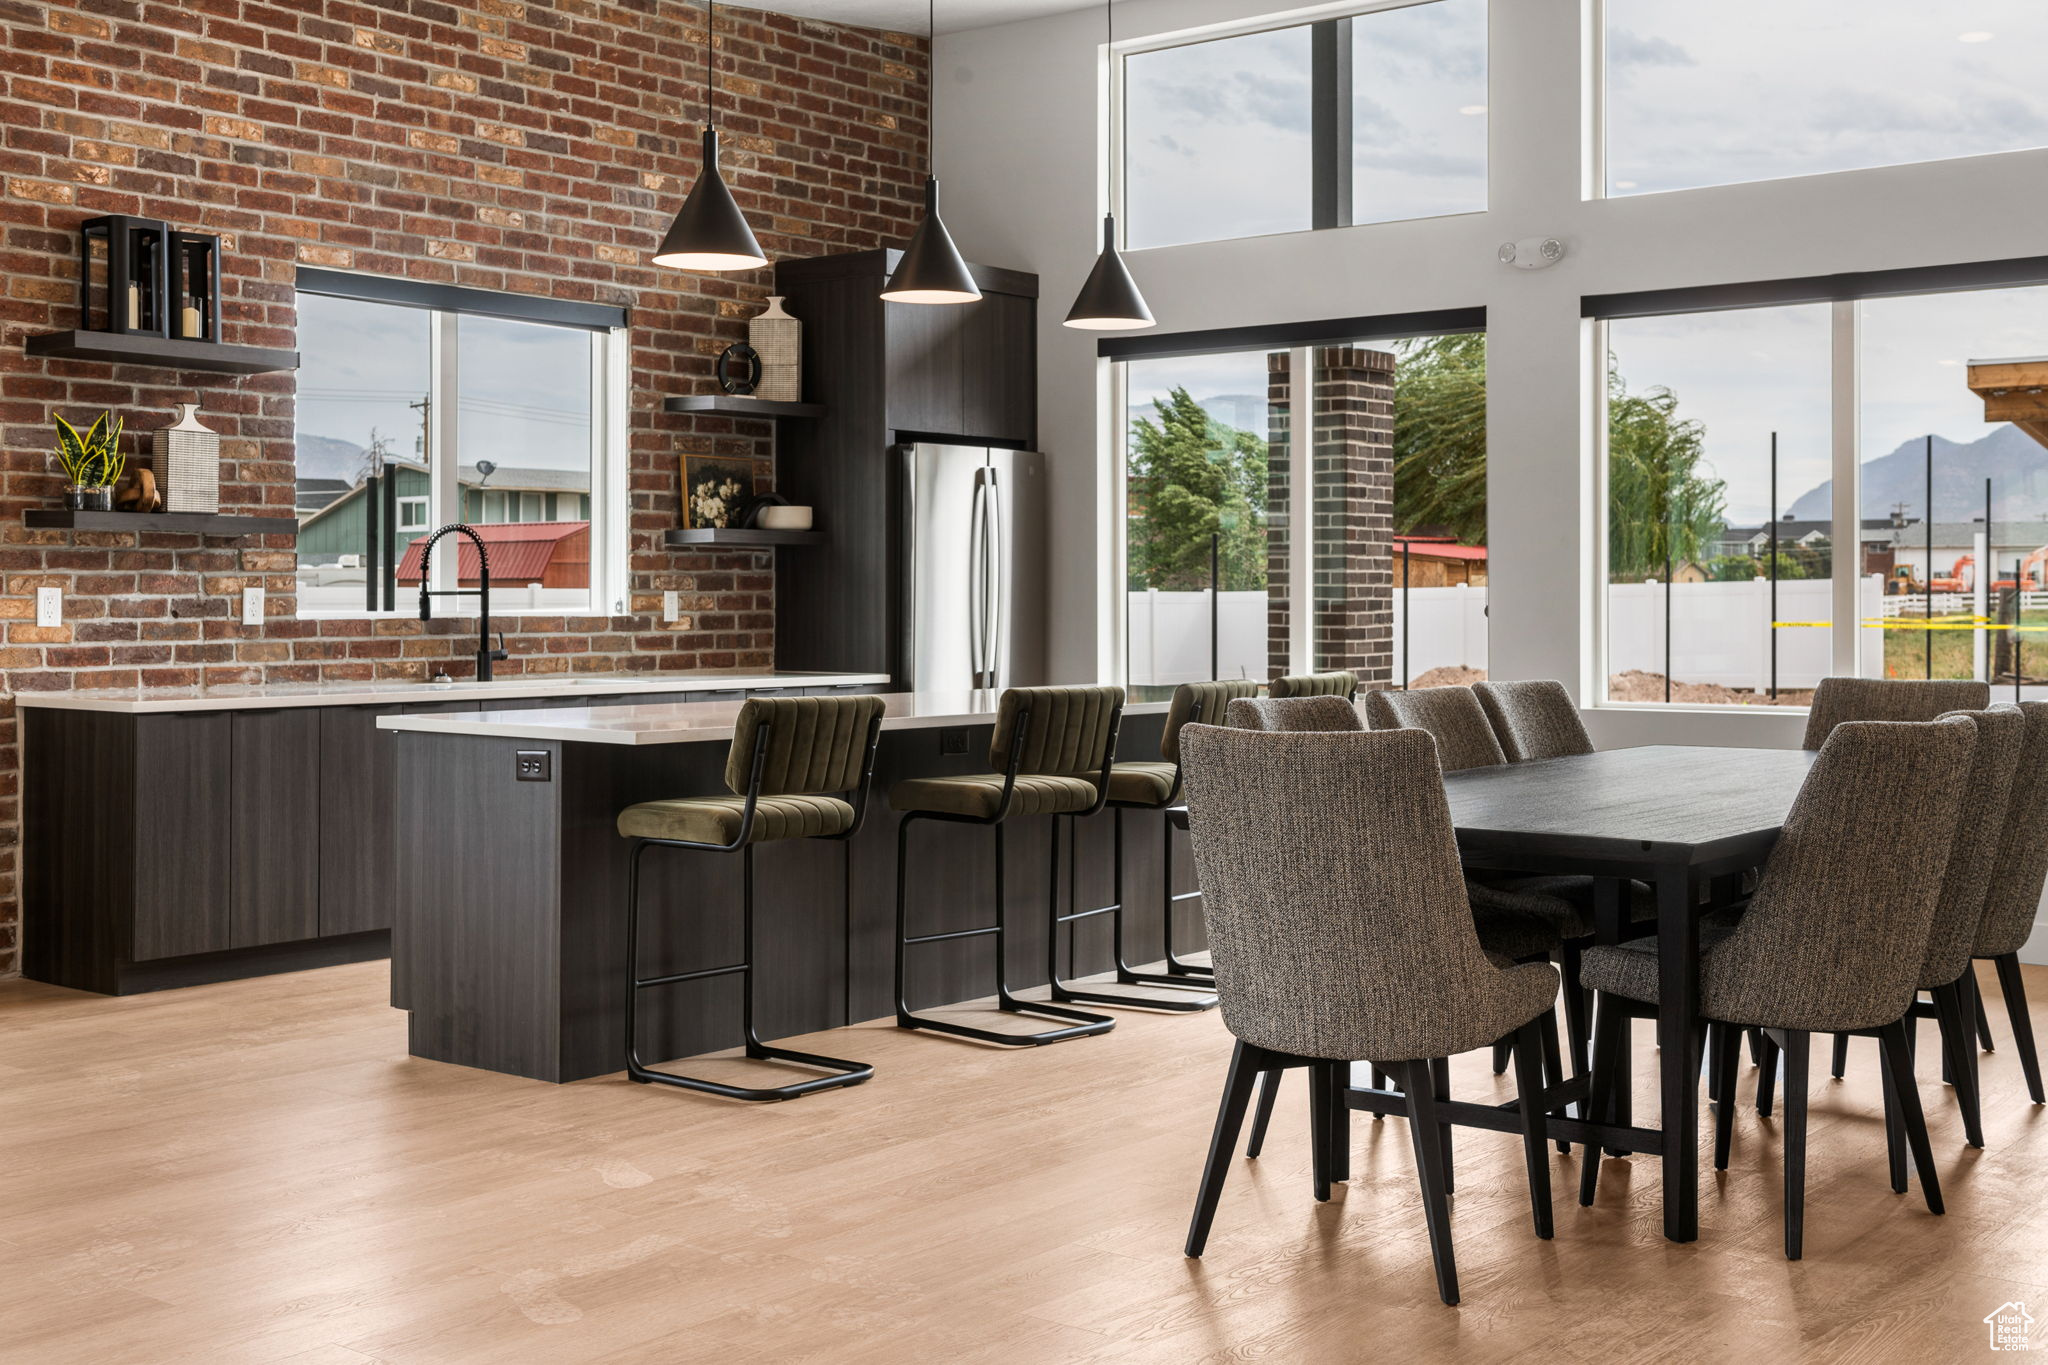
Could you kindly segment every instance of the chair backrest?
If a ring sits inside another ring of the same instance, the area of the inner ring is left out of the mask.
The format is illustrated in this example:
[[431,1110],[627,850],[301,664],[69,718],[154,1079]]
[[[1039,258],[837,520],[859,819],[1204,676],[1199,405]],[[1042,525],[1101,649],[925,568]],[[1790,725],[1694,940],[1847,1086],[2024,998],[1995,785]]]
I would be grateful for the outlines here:
[[1357,687],[1356,675],[1348,671],[1332,671],[1300,675],[1284,675],[1273,679],[1268,688],[1270,697],[1280,699],[1316,696],[1340,696],[1348,699],[1355,695]]
[[1249,678],[1184,683],[1177,686],[1173,695],[1161,739],[1160,754],[1168,762],[1179,762],[1179,734],[1182,727],[1194,719],[1211,724],[1223,724],[1228,704],[1237,699],[1247,699],[1257,696],[1258,684]]
[[1365,701],[1366,715],[1372,730],[1421,729],[1434,736],[1442,769],[1446,773],[1479,767],[1503,765],[1507,759],[1472,688],[1456,686],[1403,691],[1383,690],[1368,693]]
[[1967,680],[1864,679],[1841,677],[1822,678],[1812,701],[1802,748],[1818,750],[1836,726],[1846,721],[1926,722],[1952,711],[1980,711],[1991,704],[1989,683]]
[[1471,1046],[1471,997],[1503,974],[1485,958],[1477,940],[1432,739],[1421,733],[1261,733],[1199,725],[1189,725],[1182,739],[1192,838],[1223,1018],[1229,1031],[1256,1046],[1313,1057],[1388,1060],[1442,1057]]
[[1972,951],[1978,956],[1994,957],[2017,952],[2033,931],[2044,883],[2048,881],[2048,826],[2044,826],[2044,815],[2048,815],[2048,702],[2023,701],[2017,707],[2027,724],[2022,752],[2008,800],[2008,814],[1992,876],[1984,913]]
[[879,696],[753,698],[742,704],[725,768],[725,785],[737,795],[748,789],[760,728],[770,727],[761,787],[761,795],[799,795],[849,791],[860,785],[872,726],[885,710]]
[[1472,687],[1508,762],[1519,763],[1594,752],[1594,746],[1580,718],[1578,707],[1562,683],[1552,680],[1505,681],[1481,681]]
[[1237,698],[1230,701],[1224,718],[1229,728],[1273,732],[1321,732],[1362,731],[1366,728],[1354,703],[1341,696],[1324,695],[1292,698]]
[[1815,759],[1741,922],[1704,963],[1703,1002],[1711,1018],[1731,1023],[1813,1031],[1837,1031],[1879,1027],[1902,1018],[1915,996],[1975,745],[1975,726],[1965,718],[1921,723],[1847,722],[1836,727]]
[[1028,708],[1028,719],[1020,743],[1017,771],[1022,774],[1086,774],[1100,770],[1110,759],[1125,693],[1118,686],[1049,686],[1006,689],[1001,695],[991,741],[990,764],[999,771],[1008,771],[1019,710]]
[[1968,969],[1973,946],[1981,929],[2008,817],[2011,789],[2026,743],[2027,719],[2015,707],[2005,706],[1982,711],[1948,713],[1969,720],[1976,729],[1976,747],[1965,787],[1952,792],[1929,792],[1926,798],[1955,804],[1960,811],[1935,917],[1930,929],[1920,987],[1930,989],[1951,984]]

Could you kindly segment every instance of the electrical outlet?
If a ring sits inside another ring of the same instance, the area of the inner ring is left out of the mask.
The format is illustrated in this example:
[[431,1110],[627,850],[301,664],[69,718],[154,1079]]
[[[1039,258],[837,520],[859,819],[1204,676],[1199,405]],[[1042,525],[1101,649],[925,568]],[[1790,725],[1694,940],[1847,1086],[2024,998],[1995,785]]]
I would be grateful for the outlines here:
[[679,591],[673,590],[663,592],[662,620],[666,623],[672,624],[677,622],[681,615]]
[[61,587],[39,587],[36,594],[36,623],[38,627],[53,628],[61,626],[63,618],[63,600]]
[[968,730],[961,728],[949,728],[941,730],[940,741],[940,754],[945,755],[963,755],[968,753],[970,747]]
[[551,782],[551,751],[520,750],[515,752],[515,779],[522,782]]
[[264,623],[265,613],[265,589],[253,586],[242,589],[242,599],[241,622],[246,626],[260,626]]

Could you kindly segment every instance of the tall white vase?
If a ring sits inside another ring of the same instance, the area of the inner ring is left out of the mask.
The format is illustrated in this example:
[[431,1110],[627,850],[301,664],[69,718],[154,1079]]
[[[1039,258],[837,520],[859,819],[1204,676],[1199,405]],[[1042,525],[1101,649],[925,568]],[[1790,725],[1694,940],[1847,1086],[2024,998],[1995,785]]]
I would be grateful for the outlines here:
[[152,468],[165,500],[165,510],[175,512],[219,513],[221,437],[196,419],[197,403],[179,403],[179,418],[172,426],[156,430],[152,436]]
[[749,322],[749,343],[759,356],[762,374],[755,396],[772,401],[798,402],[802,400],[801,357],[802,322],[783,310],[784,296],[770,296],[766,310]]

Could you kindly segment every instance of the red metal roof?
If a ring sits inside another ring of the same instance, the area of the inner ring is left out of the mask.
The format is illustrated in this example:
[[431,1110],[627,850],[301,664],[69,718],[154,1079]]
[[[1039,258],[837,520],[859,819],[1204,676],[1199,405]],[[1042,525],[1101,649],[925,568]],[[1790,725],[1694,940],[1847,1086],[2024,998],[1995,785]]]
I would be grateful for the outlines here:
[[[488,546],[493,581],[506,584],[542,581],[559,543],[588,530],[588,522],[523,522],[478,525],[474,528]],[[468,537],[457,534],[443,539],[442,550],[451,539],[459,544],[458,579],[467,583],[481,576],[477,547]],[[396,576],[399,582],[418,583],[425,541],[423,537],[407,546]]]
[[1488,559],[1487,547],[1460,544],[1448,538],[1430,537],[1397,537],[1393,539],[1394,550],[1398,553],[1404,550],[1414,557],[1483,562]]

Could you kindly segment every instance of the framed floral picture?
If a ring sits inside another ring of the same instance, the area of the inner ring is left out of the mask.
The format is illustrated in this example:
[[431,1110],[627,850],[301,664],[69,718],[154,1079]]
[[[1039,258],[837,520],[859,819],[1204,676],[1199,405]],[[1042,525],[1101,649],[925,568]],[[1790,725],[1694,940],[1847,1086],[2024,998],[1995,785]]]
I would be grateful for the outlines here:
[[738,526],[746,508],[754,499],[754,473],[751,461],[717,456],[687,456],[683,456],[683,527],[691,529],[720,529]]

